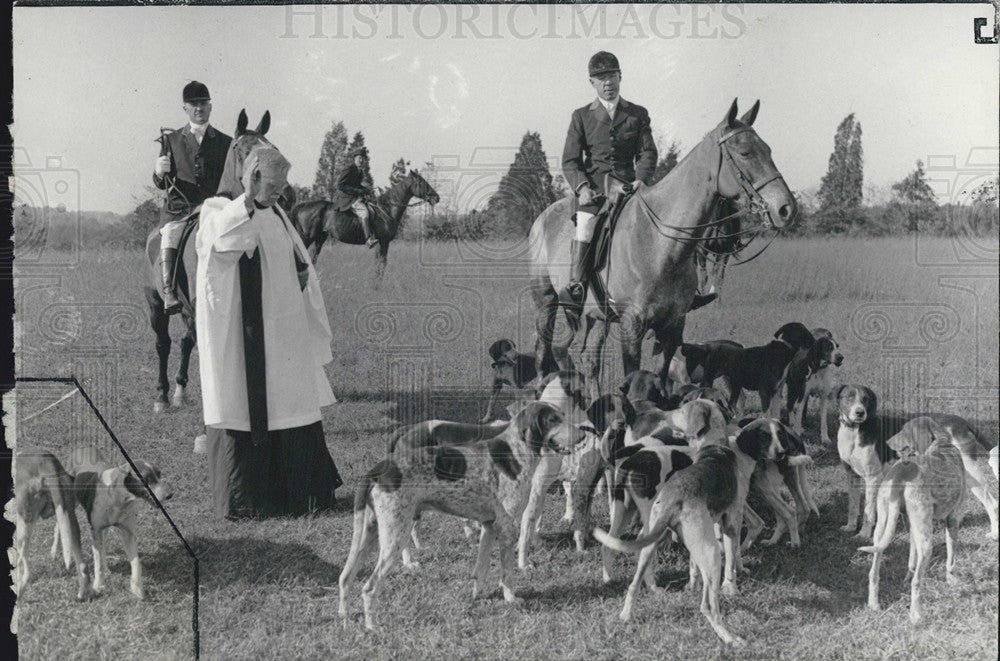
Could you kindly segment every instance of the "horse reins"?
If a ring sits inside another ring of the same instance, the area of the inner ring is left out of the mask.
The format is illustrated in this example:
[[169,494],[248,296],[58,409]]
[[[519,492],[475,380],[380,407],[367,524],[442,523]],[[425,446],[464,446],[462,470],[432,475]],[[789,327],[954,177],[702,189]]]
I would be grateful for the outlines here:
[[[752,131],[749,127],[740,127],[723,134],[717,141],[720,148],[720,156],[716,182],[717,194],[721,195],[719,185],[723,163],[727,161],[734,172],[737,182],[746,195],[749,201],[747,206],[733,213],[693,228],[670,225],[661,220],[638,190],[636,194],[641,208],[662,236],[680,241],[688,241],[700,244],[698,247],[719,256],[731,256],[739,254],[748,247],[750,243],[768,229],[779,230],[762,249],[747,259],[733,262],[738,265],[749,262],[757,257],[769,246],[780,231],[770,218],[766,203],[759,193],[762,188],[776,180],[782,179],[782,175],[775,169],[756,181],[752,181],[734,159],[727,143],[733,136]],[[764,227],[759,229],[750,229],[722,234],[700,235],[696,233],[720,226],[735,218],[739,218],[748,215],[754,215],[764,220]],[[733,250],[717,250],[706,245],[710,241],[742,237],[750,235],[750,239],[745,242],[739,240]],[[682,234],[678,237],[670,235],[663,230],[668,230]]]

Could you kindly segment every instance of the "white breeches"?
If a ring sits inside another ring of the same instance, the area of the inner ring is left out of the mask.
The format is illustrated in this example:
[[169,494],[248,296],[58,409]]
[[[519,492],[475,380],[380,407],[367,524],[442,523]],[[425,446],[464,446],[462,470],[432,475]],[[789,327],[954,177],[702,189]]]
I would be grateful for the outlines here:
[[597,218],[595,214],[583,211],[576,211],[576,228],[575,239],[578,241],[588,242],[592,239],[595,229]]
[[369,212],[367,207],[361,198],[358,198],[352,203],[351,208],[353,212],[357,215],[360,220],[365,221],[368,219]]
[[182,221],[167,222],[160,230],[161,240],[161,250],[171,248],[175,249],[179,247],[182,234],[185,227],[186,223]]

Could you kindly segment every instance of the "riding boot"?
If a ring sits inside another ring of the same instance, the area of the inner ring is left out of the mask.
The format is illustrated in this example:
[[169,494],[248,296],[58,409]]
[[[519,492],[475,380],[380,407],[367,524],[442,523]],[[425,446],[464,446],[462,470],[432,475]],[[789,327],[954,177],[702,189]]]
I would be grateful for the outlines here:
[[584,301],[586,289],[586,258],[590,242],[573,240],[571,243],[571,260],[570,281],[567,287],[567,292],[571,301],[574,306],[581,307]]
[[167,315],[179,313],[183,307],[181,301],[177,298],[173,289],[173,284],[177,249],[173,248],[163,248],[160,253],[162,284],[162,296],[164,304],[164,310]]
[[370,212],[369,215],[365,216],[361,222],[366,241],[366,245],[368,248],[372,248],[378,245],[378,238],[373,233],[371,227]]

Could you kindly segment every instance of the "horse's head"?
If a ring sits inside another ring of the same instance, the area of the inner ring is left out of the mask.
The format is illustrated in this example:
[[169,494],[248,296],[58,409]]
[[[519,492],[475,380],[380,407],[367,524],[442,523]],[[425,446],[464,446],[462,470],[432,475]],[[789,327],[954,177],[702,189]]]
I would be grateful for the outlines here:
[[770,224],[777,228],[783,228],[796,217],[797,207],[794,197],[772,160],[770,148],[752,128],[760,106],[759,101],[745,114],[737,120],[737,102],[735,99],[725,118],[716,130],[717,141],[720,149],[720,160],[717,186],[719,195],[724,198],[734,200],[752,214],[757,215],[765,225]]
[[437,204],[440,199],[439,195],[434,189],[419,173],[416,169],[411,169],[408,173],[405,179],[410,192],[414,196],[433,205]]
[[248,118],[245,110],[241,110],[238,118],[236,131],[228,151],[217,193],[232,198],[236,198],[244,192],[242,180],[246,159],[253,150],[262,147],[275,147],[264,136],[268,131],[270,124],[270,113],[266,110],[255,130],[248,129]]

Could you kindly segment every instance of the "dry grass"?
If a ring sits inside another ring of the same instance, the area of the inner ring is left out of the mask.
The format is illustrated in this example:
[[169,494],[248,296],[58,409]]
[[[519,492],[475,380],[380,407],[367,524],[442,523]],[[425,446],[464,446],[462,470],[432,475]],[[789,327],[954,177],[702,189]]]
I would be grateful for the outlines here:
[[[537,568],[515,578],[523,604],[509,607],[495,590],[486,600],[470,601],[473,549],[454,518],[427,515],[422,570],[395,573],[380,598],[380,633],[365,634],[356,616],[343,627],[336,614],[337,576],[350,543],[350,486],[380,457],[384,435],[398,424],[429,416],[471,421],[483,413],[487,394],[486,346],[497,337],[512,337],[523,349],[531,346],[533,322],[522,262],[504,263],[511,246],[392,245],[387,281],[377,293],[369,288],[369,252],[338,245],[321,257],[323,287],[336,340],[329,375],[340,402],[323,413],[329,447],[346,481],[337,512],[312,518],[242,523],[215,522],[209,511],[206,461],[190,451],[200,423],[198,406],[152,416],[155,370],[152,336],[145,325],[138,252],[85,251],[82,264],[54,281],[23,279],[18,283],[19,375],[80,375],[131,454],[159,463],[175,488],[168,510],[201,559],[201,651],[206,658],[731,658],[697,611],[697,597],[682,591],[687,555],[677,549],[663,556],[658,576],[667,593],[641,596],[633,623],[616,620],[634,559],[619,557],[616,582],[601,585],[598,547],[576,555],[568,530],[557,523],[562,503],[553,495],[546,510],[544,540],[532,554]],[[693,340],[729,337],[749,343],[763,342],[786,320],[831,328],[847,357],[840,379],[873,385],[888,410],[915,415],[926,404],[966,416],[991,440],[997,437],[996,266],[918,267],[908,239],[846,240],[778,242],[754,263],[728,269],[724,300],[690,316],[685,336]],[[865,610],[868,556],[855,551],[859,543],[839,531],[847,506],[835,449],[818,445],[818,421],[811,411],[805,434],[817,466],[810,473],[822,515],[807,522],[801,549],[754,548],[739,596],[722,601],[728,624],[751,644],[738,658],[997,659],[997,543],[987,540],[988,522],[977,501],[970,499],[961,533],[957,589],[945,585],[940,538],[926,586],[926,625],[912,630],[907,621],[906,549],[903,532],[889,550],[882,581],[883,613]],[[170,658],[191,655],[191,563],[166,523],[150,508],[139,520],[148,599],[137,603],[127,591],[127,566],[119,543],[110,542],[111,575],[105,595],[89,605],[72,602],[73,582],[46,556],[52,522],[39,526],[30,549],[35,579],[19,602],[19,645],[23,658]],[[77,397],[18,427],[18,444],[65,453],[72,444],[101,436]],[[887,309],[895,334],[881,342],[865,341],[852,330],[852,316],[866,303]],[[913,349],[921,313],[952,308],[960,326],[951,337]],[[42,408],[69,388],[20,388],[21,417]],[[940,277],[984,273],[977,295],[950,288]],[[611,342],[606,383],[619,378],[615,344]],[[139,321],[108,333],[118,309]],[[195,402],[200,394],[195,360],[191,391]],[[935,240],[942,255],[951,249],[946,240]],[[598,502],[598,522],[606,516],[604,502]]]

